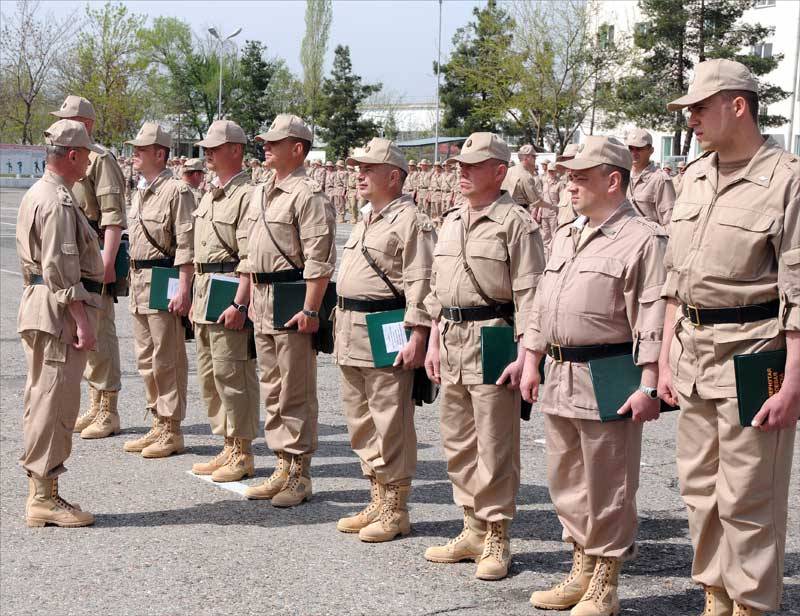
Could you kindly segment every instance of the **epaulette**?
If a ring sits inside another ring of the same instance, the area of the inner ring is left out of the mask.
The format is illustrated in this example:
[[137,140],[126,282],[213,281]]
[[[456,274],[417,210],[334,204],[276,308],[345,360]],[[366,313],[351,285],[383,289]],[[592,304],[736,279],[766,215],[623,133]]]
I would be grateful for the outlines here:
[[178,184],[178,189],[180,193],[190,192],[190,187],[184,182],[180,180],[176,180]]
[[459,210],[460,210],[460,206],[455,205],[450,208],[444,211],[441,215],[443,219],[450,214]]
[[539,225],[534,226],[534,222],[531,218],[529,211],[517,204],[516,204],[510,208],[510,211],[514,213],[528,228],[529,232],[536,228],[539,228]]
[[323,192],[323,188],[319,182],[308,176],[303,178],[303,183],[313,192]]
[[74,203],[72,197],[69,190],[65,186],[61,185],[57,185],[57,191],[59,202],[63,205],[68,206],[72,206]]
[[434,230],[434,225],[432,221],[428,215],[424,213],[417,210],[415,212],[417,223],[418,229],[425,232],[429,232]]
[[659,236],[668,237],[668,234],[664,228],[659,224],[643,217],[639,216],[635,216],[630,219],[634,222],[646,228],[650,231],[652,235]]

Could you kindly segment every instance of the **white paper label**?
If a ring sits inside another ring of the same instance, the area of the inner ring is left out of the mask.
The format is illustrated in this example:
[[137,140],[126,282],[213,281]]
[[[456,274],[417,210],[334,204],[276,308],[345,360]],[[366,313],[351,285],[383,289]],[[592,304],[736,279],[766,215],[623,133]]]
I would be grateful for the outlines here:
[[398,352],[405,344],[407,340],[403,322],[394,322],[382,325],[384,341],[387,353]]
[[169,278],[168,282],[167,297],[168,300],[172,300],[177,294],[179,289],[179,284],[180,282],[178,278]]

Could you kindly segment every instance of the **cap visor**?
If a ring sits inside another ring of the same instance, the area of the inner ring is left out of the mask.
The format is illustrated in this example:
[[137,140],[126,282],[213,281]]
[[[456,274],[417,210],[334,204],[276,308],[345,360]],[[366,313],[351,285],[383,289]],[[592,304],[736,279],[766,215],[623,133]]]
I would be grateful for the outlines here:
[[632,140],[630,141],[626,141],[625,145],[631,147],[639,147],[637,148],[645,147],[651,144],[643,140]]
[[156,142],[145,140],[138,140],[134,139],[134,140],[125,141],[125,144],[128,144],[137,147],[145,147],[149,145],[151,145]]
[[579,170],[583,170],[592,168],[600,165],[605,163],[582,158],[575,158],[568,161],[559,162],[558,165],[568,169]]
[[212,148],[217,147],[225,143],[225,140],[209,139],[205,139],[194,143],[195,147],[196,146],[207,148]]
[[69,113],[71,112],[60,110],[56,110],[58,111],[52,111],[51,110],[50,115],[61,118],[65,118],[74,117]]
[[691,105],[695,104],[712,96],[721,90],[711,90],[709,91],[700,91],[690,94],[688,94],[672,101],[667,104],[667,111],[677,111]]
[[279,141],[289,136],[289,133],[284,131],[268,131],[268,132],[257,135],[256,140],[262,141],[271,142]]
[[493,157],[481,152],[470,152],[453,157],[446,160],[446,164],[457,162],[467,164],[477,164],[488,160]]
[[89,149],[89,150],[98,154],[102,154],[106,151],[103,148],[98,145],[92,143],[86,148]]

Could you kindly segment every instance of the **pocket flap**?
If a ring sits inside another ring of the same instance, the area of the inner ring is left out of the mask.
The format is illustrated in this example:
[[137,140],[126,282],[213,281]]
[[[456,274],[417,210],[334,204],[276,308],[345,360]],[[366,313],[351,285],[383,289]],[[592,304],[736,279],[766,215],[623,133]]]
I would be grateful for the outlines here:
[[267,208],[266,213],[266,217],[268,222],[276,222],[286,224],[293,224],[293,217],[291,211],[273,208]]
[[592,272],[604,274],[616,278],[620,278],[624,270],[623,262],[612,259],[604,259],[595,257],[579,259],[579,272]]
[[772,225],[774,220],[771,216],[750,210],[726,207],[720,208],[715,212],[715,219],[720,225],[731,226],[755,232],[762,233],[768,231]]
[[800,264],[800,248],[795,248],[786,251],[783,253],[782,258],[785,264],[793,266]]
[[359,237],[354,234],[352,234],[344,244],[344,248],[354,248],[357,246]]
[[396,239],[392,236],[388,237],[370,237],[368,236],[364,238],[364,245],[369,249],[378,251],[388,255],[396,255],[399,249]]
[[238,208],[234,207],[232,203],[228,203],[225,207],[220,207],[221,204],[217,204],[214,208],[214,218],[216,222],[233,225],[237,223],[238,215]]
[[698,216],[702,208],[702,204],[695,204],[679,203],[674,206],[671,221],[690,220]]
[[499,240],[485,240],[471,239],[467,244],[466,248],[468,257],[493,259],[492,260],[506,261],[507,257],[506,249]]
[[439,239],[434,248],[434,256],[444,255],[445,256],[459,256],[461,253],[460,243],[456,241],[448,241]]
[[78,255],[79,253],[77,243],[71,242],[65,242],[61,244],[62,248],[62,253],[69,255]]
[[561,270],[567,259],[566,257],[557,255],[551,255],[545,266],[544,271],[554,271],[556,272]]

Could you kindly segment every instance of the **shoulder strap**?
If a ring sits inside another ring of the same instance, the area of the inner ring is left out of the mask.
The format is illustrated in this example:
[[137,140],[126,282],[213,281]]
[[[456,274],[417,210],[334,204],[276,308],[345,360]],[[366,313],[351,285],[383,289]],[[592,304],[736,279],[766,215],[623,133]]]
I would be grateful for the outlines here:
[[153,247],[167,257],[173,257],[168,252],[157,243],[150,233],[140,215],[138,218],[138,221],[147,240]]
[[[211,216],[210,221],[212,229],[218,240],[230,257],[235,261],[240,261],[238,254],[222,237],[217,228],[214,221],[213,196],[209,207]],[[238,215],[234,226],[238,226]]]
[[401,299],[403,296],[392,283],[388,276],[380,267],[369,253],[364,243],[366,231],[366,224],[364,224],[364,229],[361,240],[361,252],[368,264],[388,287],[396,299]]
[[262,187],[259,195],[260,199],[259,208],[260,206],[262,221],[269,237],[273,244],[284,259],[295,269],[303,269],[297,265],[280,246],[275,239],[267,222],[265,213],[266,209],[264,202],[264,192],[263,185],[259,185]]

